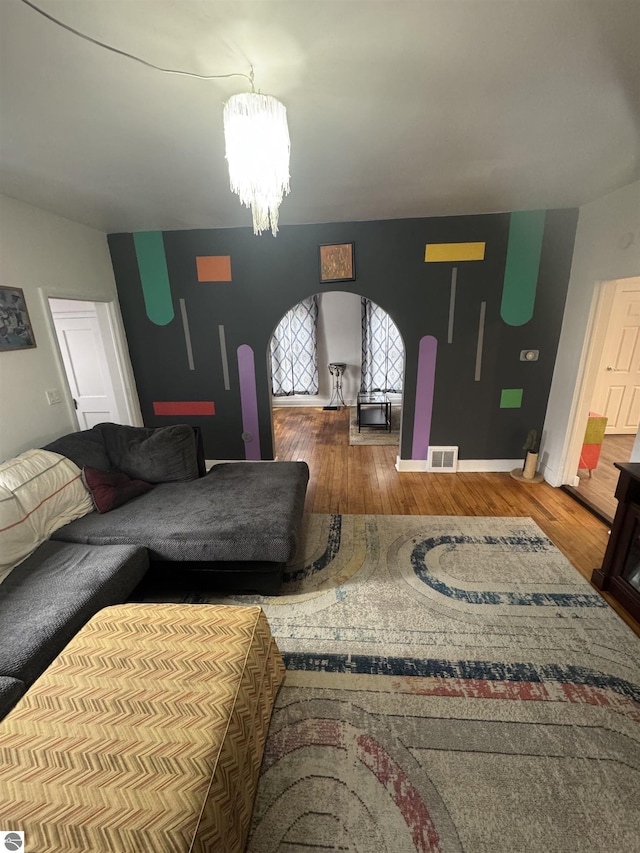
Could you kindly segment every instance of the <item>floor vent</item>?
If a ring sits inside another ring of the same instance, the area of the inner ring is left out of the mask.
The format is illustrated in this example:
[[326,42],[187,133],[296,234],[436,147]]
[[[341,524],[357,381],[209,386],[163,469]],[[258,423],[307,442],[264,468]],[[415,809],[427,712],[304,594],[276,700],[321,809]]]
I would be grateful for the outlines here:
[[427,467],[427,471],[436,472],[456,472],[458,460],[458,446],[430,446],[428,450]]

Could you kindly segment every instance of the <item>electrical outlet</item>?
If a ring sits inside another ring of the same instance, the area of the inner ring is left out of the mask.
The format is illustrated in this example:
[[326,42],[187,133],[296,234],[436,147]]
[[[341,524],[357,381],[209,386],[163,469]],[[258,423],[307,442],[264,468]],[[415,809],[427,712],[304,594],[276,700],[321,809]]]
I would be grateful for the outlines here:
[[61,402],[60,391],[56,388],[45,391],[46,398],[49,405],[57,404]]

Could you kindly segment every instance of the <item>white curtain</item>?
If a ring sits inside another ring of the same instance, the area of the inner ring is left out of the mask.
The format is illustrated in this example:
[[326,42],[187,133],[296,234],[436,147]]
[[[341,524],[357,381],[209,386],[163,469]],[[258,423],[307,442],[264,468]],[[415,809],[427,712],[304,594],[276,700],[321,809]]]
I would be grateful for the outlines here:
[[362,368],[361,393],[384,392],[402,392],[404,365],[404,345],[396,325],[386,312],[370,300],[362,298]]
[[270,345],[272,381],[272,392],[274,396],[284,396],[298,394],[318,395],[318,376],[316,338],[318,311],[318,296],[312,296],[299,303],[284,316],[273,334]]

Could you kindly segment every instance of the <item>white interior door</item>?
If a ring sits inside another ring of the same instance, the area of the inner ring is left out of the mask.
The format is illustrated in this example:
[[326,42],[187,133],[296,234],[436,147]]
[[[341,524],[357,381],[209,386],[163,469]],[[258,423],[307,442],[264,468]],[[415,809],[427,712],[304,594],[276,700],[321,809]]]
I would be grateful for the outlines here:
[[105,345],[95,309],[90,311],[91,304],[81,303],[84,310],[59,309],[59,305],[64,304],[62,300],[51,300],[53,319],[70,390],[75,402],[77,417],[81,429],[89,429],[98,423],[105,422],[124,423],[119,409],[109,371]]
[[606,433],[611,434],[636,434],[640,419],[640,278],[631,278],[618,283],[614,297],[591,410],[608,418]]

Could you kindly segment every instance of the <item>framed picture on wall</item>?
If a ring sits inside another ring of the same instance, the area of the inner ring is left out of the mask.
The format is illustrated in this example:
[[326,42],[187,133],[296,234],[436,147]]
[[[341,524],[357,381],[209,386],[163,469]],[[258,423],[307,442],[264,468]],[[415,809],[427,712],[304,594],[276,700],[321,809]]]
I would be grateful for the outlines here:
[[36,344],[23,292],[21,288],[0,287],[0,352],[13,351],[22,349],[35,348]]
[[319,251],[320,282],[325,283],[355,280],[354,242],[335,244],[320,244]]

